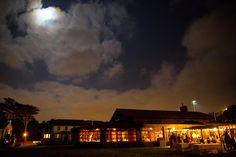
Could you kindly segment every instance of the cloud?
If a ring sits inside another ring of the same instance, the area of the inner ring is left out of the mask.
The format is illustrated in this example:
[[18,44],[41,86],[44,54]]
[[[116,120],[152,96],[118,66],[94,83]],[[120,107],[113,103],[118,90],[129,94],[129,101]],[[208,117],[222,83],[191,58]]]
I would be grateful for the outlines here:
[[[12,22],[16,17],[18,12],[24,10],[25,5],[25,1],[23,0],[13,0],[9,1],[0,1],[0,46],[0,63],[2,63],[8,65],[13,68],[20,69],[24,67],[24,66],[21,61],[21,57],[20,56],[15,49],[17,47],[16,45],[11,43],[12,35],[9,29],[8,28],[8,24]],[[7,15],[8,16],[11,15],[11,17],[10,19],[9,17],[7,21]]]
[[4,97],[12,97],[18,101],[24,103],[31,104],[39,107],[40,111],[40,120],[45,120],[53,118],[67,118],[90,119],[99,119],[108,120],[110,115],[106,114],[100,114],[107,110],[112,111],[108,114],[112,114],[113,106],[111,105],[112,101],[112,98],[116,95],[115,91],[104,90],[98,91],[91,89],[84,89],[79,87],[67,85],[60,84],[55,82],[43,82],[37,84],[33,90],[25,89],[14,89],[8,86],[0,84],[0,95]]
[[69,54],[65,57],[61,57],[53,58],[49,61],[48,65],[49,69],[49,72],[58,76],[62,76],[74,77],[72,76],[84,77],[90,73],[98,71],[100,64],[101,66],[102,58],[96,53],[86,51],[84,52],[80,52],[78,53],[77,51],[74,53]]
[[[0,84],[0,92],[1,98],[6,97],[11,97],[20,102],[37,106],[40,110],[40,114],[36,116],[38,120],[47,120],[53,118],[67,118],[80,119],[109,120],[112,114],[116,108],[138,108],[153,109],[162,108],[169,109],[173,108],[172,102],[168,104],[163,102],[166,98],[165,93],[157,92],[157,89],[152,89],[140,90],[136,89],[130,90],[120,93],[115,90],[105,90],[87,89],[72,85],[66,85],[56,82],[42,82],[36,84],[33,89],[21,89],[13,88],[4,84]],[[175,106],[178,108],[178,105]]]
[[34,9],[38,9],[42,7],[42,0],[27,0],[27,5],[28,3],[27,7],[27,11],[30,11]]
[[[14,21],[17,26],[19,32],[24,32],[25,36],[17,36],[17,32],[13,32],[16,38],[11,37],[12,30],[9,30],[5,22],[0,28],[0,32],[6,32],[4,38],[0,42],[1,49],[0,52],[2,58],[0,62],[5,64],[12,68],[21,69],[27,69],[26,64],[34,64],[37,60],[42,60],[46,63],[49,73],[58,77],[69,78],[78,77],[82,78],[97,72],[101,66],[111,63],[121,55],[122,51],[122,43],[117,39],[114,31],[118,31],[120,26],[128,16],[123,6],[113,3],[106,4],[90,3],[77,3],[70,8],[67,13],[59,8],[49,7],[51,8],[42,8],[41,0],[35,0],[33,1],[27,1],[27,10],[16,17]],[[51,19],[44,19],[42,12],[53,14]],[[8,39],[7,44],[5,39]]]
[[[182,102],[187,105],[191,111],[191,100],[195,99],[199,102],[198,111],[206,112],[218,111],[224,108],[228,105],[236,102],[235,91],[236,82],[235,61],[236,56],[235,49],[236,33],[235,14],[232,14],[232,10],[226,10],[221,8],[213,11],[207,15],[194,21],[185,34],[182,43],[187,50],[187,60],[185,65],[181,71],[178,71],[169,63],[163,61],[162,68],[153,74],[150,81],[150,86],[145,89],[131,89],[119,92],[111,89],[107,90],[100,90],[91,88],[87,89],[79,86],[64,84],[53,81],[38,82],[30,89],[22,89],[16,88],[0,83],[0,93],[1,97],[12,97],[20,102],[35,105],[40,108],[40,115],[37,116],[41,120],[47,120],[53,118],[71,118],[86,119],[109,120],[116,107],[125,108],[134,108],[168,110],[177,110],[179,106]],[[116,61],[122,52],[122,45],[120,41],[115,38],[114,31],[109,26],[119,26],[126,15],[121,6],[116,6],[112,9],[108,9],[110,13],[106,13],[108,6],[104,6],[91,3],[89,4],[76,4],[66,13],[58,8],[58,14],[60,14],[60,18],[52,23],[48,23],[50,27],[42,27],[35,24],[35,21],[30,20],[34,15],[34,11],[40,8],[27,12],[19,18],[21,27],[27,30],[27,35],[22,37],[12,38],[11,33],[4,23],[1,25],[0,30],[5,33],[4,37],[0,37],[0,62],[15,68],[24,68],[25,63],[33,64],[35,60],[44,60],[50,73],[60,78],[85,77],[97,72],[104,65],[110,65],[104,73],[108,78],[114,78],[121,75],[124,70],[123,64]],[[117,17],[107,25],[107,18],[112,15]],[[121,19],[118,18],[117,14],[121,14]],[[27,29],[23,24],[28,24]]]
[[16,14],[24,9],[25,5],[25,1],[23,0],[12,0],[10,1],[0,1],[0,23],[2,23],[6,21],[6,19],[5,19],[7,15],[12,14],[14,15],[12,16],[16,16]]
[[161,69],[156,73],[155,74],[152,78],[151,81],[151,86],[152,88],[156,88],[161,90],[170,89],[172,88],[175,82],[176,73],[175,68],[171,65],[165,62],[163,62]]
[[236,32],[234,28],[236,27],[235,16],[231,10],[226,10],[223,8],[212,11],[209,15],[202,18],[194,22],[185,35],[183,42],[183,45],[187,48],[187,52],[189,59],[184,68],[178,76],[176,86],[176,90],[184,94],[188,97],[196,98],[202,101],[202,109],[206,109],[208,107],[213,110],[218,107],[222,106],[226,104],[230,104],[235,103],[235,96],[234,92],[235,88],[235,82],[236,76],[235,69],[236,65],[235,60],[236,55],[235,51],[236,47],[234,43],[236,39]]
[[117,63],[115,64],[106,71],[105,72],[105,76],[106,76],[110,79],[116,79],[116,78],[121,76],[124,72],[124,68],[122,64],[121,63]]

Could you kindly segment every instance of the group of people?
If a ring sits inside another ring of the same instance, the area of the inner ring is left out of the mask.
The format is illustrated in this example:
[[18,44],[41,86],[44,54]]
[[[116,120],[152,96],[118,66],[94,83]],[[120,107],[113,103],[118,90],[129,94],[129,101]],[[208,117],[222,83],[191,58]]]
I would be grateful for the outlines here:
[[179,134],[177,135],[174,133],[173,132],[169,138],[170,149],[171,148],[175,148],[178,142],[179,143],[184,143],[182,142],[187,143],[191,140],[190,139],[186,134],[185,138],[181,137]]
[[225,151],[232,150],[232,148],[236,149],[236,145],[235,136],[234,130],[226,130],[223,137],[224,137],[223,140],[225,149],[227,150]]
[[[236,149],[236,142],[235,140],[236,136],[234,130],[230,129],[232,130],[226,130],[224,134],[221,139],[221,140],[223,143],[226,150]],[[169,137],[169,142],[170,148],[176,148],[176,145],[179,143],[188,143],[192,141],[190,137],[189,137],[185,134],[181,136],[182,135],[178,134],[177,135],[173,132]],[[200,136],[198,142],[200,143],[216,143],[220,141],[220,138],[217,136],[213,136],[211,137],[212,138],[208,137],[205,142]]]

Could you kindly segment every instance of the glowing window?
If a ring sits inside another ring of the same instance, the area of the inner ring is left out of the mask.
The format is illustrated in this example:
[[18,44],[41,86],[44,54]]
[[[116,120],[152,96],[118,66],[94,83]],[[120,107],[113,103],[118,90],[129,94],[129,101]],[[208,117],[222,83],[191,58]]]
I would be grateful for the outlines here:
[[45,139],[50,139],[50,134],[44,134],[43,137]]
[[134,129],[120,129],[112,128],[108,128],[106,133],[107,141],[108,142],[131,142],[136,141],[136,130]]
[[60,134],[55,134],[55,138],[58,139],[60,138]]
[[142,141],[147,142],[153,142],[157,141],[158,138],[163,138],[163,134],[162,130],[155,128],[142,128],[142,133],[141,131],[142,137]]
[[101,140],[100,129],[96,128],[98,129],[89,130],[85,129],[80,130],[80,142],[100,142]]

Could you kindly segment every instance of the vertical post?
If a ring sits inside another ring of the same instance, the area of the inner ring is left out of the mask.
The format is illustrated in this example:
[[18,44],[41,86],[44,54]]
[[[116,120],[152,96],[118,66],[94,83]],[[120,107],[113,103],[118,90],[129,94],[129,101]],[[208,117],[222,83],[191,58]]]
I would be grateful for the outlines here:
[[23,133],[24,141],[25,143],[27,140],[27,132],[25,132]]
[[162,128],[163,137],[165,140],[165,130],[163,125]]
[[136,127],[136,141],[138,142],[142,142],[141,128],[140,127]]
[[203,132],[202,133],[202,128],[200,129],[202,138],[203,143],[204,143]]
[[28,120],[26,116],[24,119],[24,126],[25,124],[24,129],[24,136],[23,134],[24,138],[24,142],[27,142],[27,134]]
[[107,138],[106,133],[107,129],[102,127],[100,129],[100,135],[101,133],[100,137],[101,145],[104,146],[105,146]]
[[192,100],[193,110],[195,112],[196,112],[196,108],[197,102],[196,100]]
[[[166,127],[162,126],[162,130],[163,138],[165,145],[163,146],[166,146],[167,140],[166,139],[165,128]],[[162,144],[160,142],[160,146],[162,146]]]

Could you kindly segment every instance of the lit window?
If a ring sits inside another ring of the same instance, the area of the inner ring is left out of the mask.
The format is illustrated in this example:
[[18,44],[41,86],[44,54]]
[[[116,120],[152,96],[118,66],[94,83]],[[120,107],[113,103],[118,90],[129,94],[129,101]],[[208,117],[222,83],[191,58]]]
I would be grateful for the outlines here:
[[158,138],[163,138],[163,135],[162,130],[161,130],[157,128],[142,128],[142,133],[141,131],[142,137],[142,141],[147,142],[153,142],[157,141]]
[[60,138],[60,134],[55,134],[55,138],[58,139]]
[[80,142],[100,142],[101,135],[100,134],[100,129],[98,128],[96,129],[90,130],[84,129],[80,130]]
[[131,142],[136,141],[136,130],[134,129],[120,129],[112,128],[108,128],[106,133],[107,141],[108,142]]
[[43,137],[45,139],[50,139],[50,134],[44,134]]

